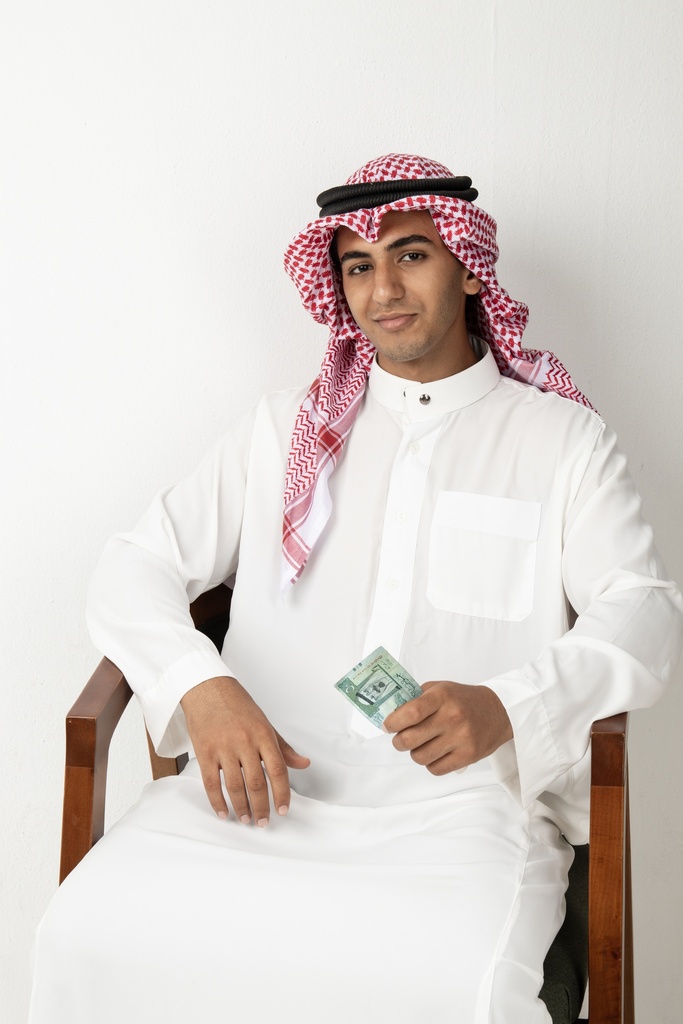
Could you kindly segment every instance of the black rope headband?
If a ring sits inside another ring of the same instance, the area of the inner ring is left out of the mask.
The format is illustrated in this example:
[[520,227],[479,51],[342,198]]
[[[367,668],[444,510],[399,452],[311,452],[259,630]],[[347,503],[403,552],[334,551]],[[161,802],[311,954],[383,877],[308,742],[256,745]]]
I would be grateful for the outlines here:
[[320,207],[319,217],[323,217],[376,207],[415,195],[437,195],[460,199],[471,202],[477,198],[478,192],[472,185],[472,179],[466,176],[456,177],[381,181],[339,186],[324,191],[318,196],[316,201]]

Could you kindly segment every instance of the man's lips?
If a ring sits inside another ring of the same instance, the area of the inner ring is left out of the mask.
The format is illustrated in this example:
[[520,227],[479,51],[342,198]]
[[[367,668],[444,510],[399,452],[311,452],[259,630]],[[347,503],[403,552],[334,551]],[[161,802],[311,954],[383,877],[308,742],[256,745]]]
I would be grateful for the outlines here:
[[404,313],[406,314],[394,314],[375,318],[374,322],[384,330],[389,331],[394,331],[401,330],[413,320],[416,314]]

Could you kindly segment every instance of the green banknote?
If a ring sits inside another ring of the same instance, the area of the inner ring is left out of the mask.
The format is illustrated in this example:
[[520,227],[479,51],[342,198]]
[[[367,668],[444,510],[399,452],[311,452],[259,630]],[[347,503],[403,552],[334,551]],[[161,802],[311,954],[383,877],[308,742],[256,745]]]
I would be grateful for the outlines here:
[[422,689],[412,677],[383,647],[379,647],[350,670],[335,686],[361,713],[379,728],[389,714],[408,701],[422,694]]

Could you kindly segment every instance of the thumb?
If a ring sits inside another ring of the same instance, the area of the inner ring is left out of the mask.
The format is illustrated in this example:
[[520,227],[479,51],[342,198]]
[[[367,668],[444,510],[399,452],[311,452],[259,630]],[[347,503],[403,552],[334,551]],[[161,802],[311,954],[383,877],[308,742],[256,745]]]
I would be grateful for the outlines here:
[[276,732],[277,741],[286,764],[288,767],[302,769],[310,766],[310,759],[298,753],[294,749],[280,734]]

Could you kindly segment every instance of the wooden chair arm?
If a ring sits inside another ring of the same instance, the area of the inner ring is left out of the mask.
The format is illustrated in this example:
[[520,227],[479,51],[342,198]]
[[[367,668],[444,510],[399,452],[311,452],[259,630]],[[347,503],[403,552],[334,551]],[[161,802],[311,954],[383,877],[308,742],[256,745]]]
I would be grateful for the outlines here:
[[[109,746],[116,727],[132,695],[131,690],[122,672],[109,659],[103,658],[67,715],[66,736],[65,782],[60,870],[60,884],[104,833],[106,778]],[[195,626],[220,649],[228,624],[232,591],[223,584],[199,596],[189,607]],[[187,753],[168,758],[158,756],[147,736],[153,779],[178,774],[189,760]]]
[[633,1024],[633,978],[629,822],[628,815],[627,714],[623,713],[594,723],[591,733],[592,758],[589,857],[589,1017],[591,1024]]
[[132,695],[130,688],[121,671],[105,657],[100,663],[67,715],[66,724],[65,788],[64,795],[60,873],[60,883],[103,834],[107,762],[110,742],[115,729]]
[[591,771],[591,786],[626,787],[627,765],[626,749],[628,726],[628,716],[626,712],[595,722],[591,729],[592,764]]

